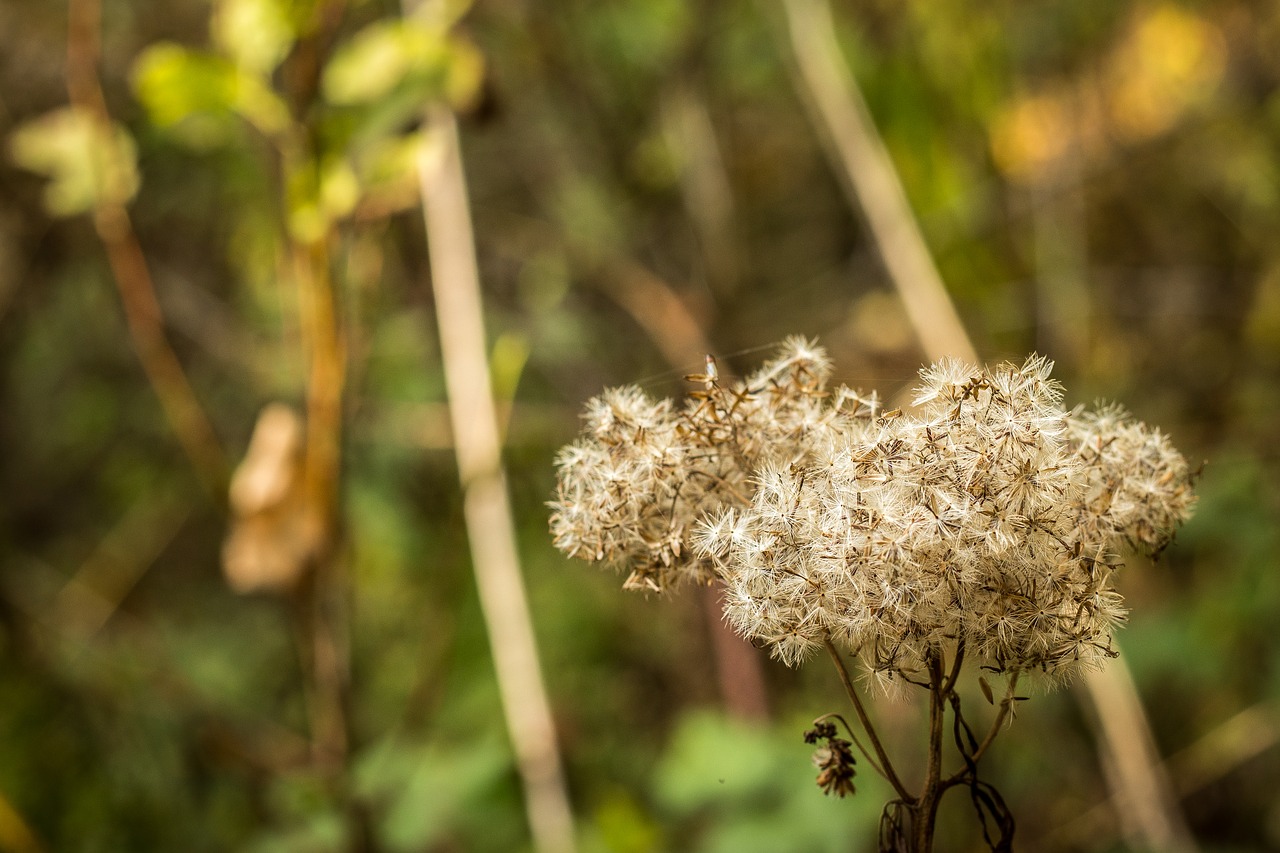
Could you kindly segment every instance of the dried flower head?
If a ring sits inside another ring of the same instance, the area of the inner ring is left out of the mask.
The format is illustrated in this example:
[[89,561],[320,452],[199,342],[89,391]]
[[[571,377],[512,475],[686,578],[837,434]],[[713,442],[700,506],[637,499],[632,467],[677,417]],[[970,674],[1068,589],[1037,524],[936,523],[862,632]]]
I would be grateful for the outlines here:
[[820,744],[813,754],[813,764],[820,770],[815,783],[828,795],[835,794],[841,798],[855,794],[856,760],[852,752],[852,741],[837,737],[837,730],[835,724],[825,719],[818,719],[812,728],[804,733],[804,741],[809,744]]
[[660,591],[686,580],[725,584],[726,617],[735,630],[793,666],[829,639],[860,656],[872,681],[887,685],[921,671],[930,651],[959,644],[996,670],[1037,670],[1059,677],[1112,656],[1112,629],[1126,614],[1111,581],[1124,545],[1157,554],[1192,510],[1192,473],[1167,438],[1114,407],[1066,412],[1048,360],[1034,355],[1022,364],[980,368],[949,359],[922,370],[912,412],[884,411],[877,397],[843,387],[826,390],[831,364],[817,345],[794,337],[757,373],[726,387],[711,368],[682,407],[650,399],[637,388],[612,389],[587,404],[582,438],[561,451],[551,526],[557,547],[573,556],[628,568],[627,587]]

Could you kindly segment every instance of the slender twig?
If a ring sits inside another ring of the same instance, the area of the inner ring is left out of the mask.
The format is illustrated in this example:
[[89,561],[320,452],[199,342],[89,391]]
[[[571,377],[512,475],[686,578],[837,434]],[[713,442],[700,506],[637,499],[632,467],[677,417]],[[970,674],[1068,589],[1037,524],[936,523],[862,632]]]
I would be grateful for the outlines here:
[[56,597],[52,614],[65,630],[88,643],[117,612],[123,600],[151,567],[162,550],[169,546],[190,513],[191,507],[163,490],[135,501],[70,580],[63,585]]
[[681,193],[687,213],[697,233],[709,283],[716,292],[727,296],[737,288],[741,274],[740,257],[742,253],[734,229],[734,197],[708,106],[699,81],[688,73],[667,87],[660,98],[663,130],[673,150],[681,152],[679,173]]
[[4,793],[0,791],[0,848],[11,853],[39,853],[47,849],[24,816]]
[[942,690],[942,695],[945,698],[953,692],[961,670],[965,655],[965,642],[962,640],[958,642],[955,656],[952,663],[951,671],[943,685]]
[[299,642],[309,647],[304,657],[313,704],[313,732],[316,759],[339,773],[346,767],[350,743],[348,651],[346,637],[346,588],[341,565],[342,526],[340,492],[343,407],[347,357],[345,337],[338,309],[339,299],[331,271],[327,236],[310,243],[291,241],[290,250],[299,299],[300,325],[308,362],[306,438],[303,474],[304,497],[318,529],[311,573],[299,591]]
[[292,242],[290,249],[293,260],[293,271],[298,290],[300,318],[308,360],[306,437],[303,469],[304,483],[309,499],[325,525],[326,532],[335,533],[338,521],[343,423],[343,399],[347,369],[347,349],[339,311],[339,299],[331,270],[327,238],[310,243]]
[[[123,200],[105,195],[96,199],[92,217],[95,230],[104,248],[121,301],[132,345],[171,426],[206,490],[221,504],[225,499],[228,469],[224,451],[166,335],[163,316],[148,265]],[[111,120],[98,72],[101,10],[100,0],[69,0],[66,81],[70,103],[98,124],[105,136],[111,135]]]
[[303,471],[304,498],[318,528],[311,575],[301,589],[302,642],[310,644],[309,673],[319,712],[314,725],[318,754],[341,767],[349,747],[349,683],[345,634],[346,585],[341,566],[342,519],[340,506],[343,422],[343,404],[347,358],[345,336],[338,310],[339,300],[331,269],[326,237],[311,243],[290,242],[294,275],[298,290],[299,320],[308,363],[306,437]]
[[456,121],[450,109],[440,106],[429,110],[428,120],[436,146],[423,146],[419,166],[433,287],[459,475],[464,496],[464,515],[482,609],[490,640],[504,713],[526,794],[526,805],[535,844],[539,851],[572,851],[575,847],[572,819],[548,697],[545,689],[515,541],[514,523],[501,458],[497,419],[490,385],[479,276]]
[[1015,671],[1010,676],[1005,696],[1002,700],[993,723],[982,741],[969,757],[964,768],[955,772],[942,783],[942,787],[948,787],[959,782],[966,773],[970,772],[970,766],[977,763],[989,748],[996,738],[1013,706],[1016,687],[1020,673]]
[[715,351],[704,331],[703,318],[680,296],[675,287],[641,264],[625,259],[615,259],[604,264],[599,278],[602,289],[622,307],[642,327],[670,364],[678,368],[701,364],[704,356]]
[[[335,280],[332,252],[338,234],[332,226],[313,238],[302,238],[283,222],[285,272],[295,287],[300,346],[307,371],[305,391],[305,439],[301,471],[302,499],[313,538],[308,570],[293,594],[292,616],[300,661],[304,672],[314,763],[336,778],[349,772],[351,737],[349,586],[343,563],[342,455],[345,426],[344,402],[348,372],[348,350],[339,283]],[[281,192],[319,162],[312,109],[318,96],[317,69],[322,66],[343,18],[346,0],[327,0],[313,7],[311,19],[301,22],[301,38],[281,68],[279,79],[296,121],[273,141],[278,158]],[[353,809],[351,830],[355,834],[362,832],[360,817]]]
[[[704,332],[704,321],[672,285],[638,262],[616,259],[605,263],[600,285],[643,328],[671,366],[680,369],[687,369],[715,350]],[[721,691],[726,707],[736,716],[747,719],[761,719],[767,716],[768,706],[759,655],[727,626],[722,618],[719,597],[708,588],[702,595]],[[749,505],[751,500],[726,481],[708,472],[697,472],[716,480],[719,487],[728,491],[744,505]]]
[[[1239,712],[1182,750],[1168,757],[1164,765],[1180,798],[1184,800],[1218,781],[1242,765],[1275,748],[1280,739],[1280,707],[1270,702],[1262,702]],[[1070,846],[1076,840],[1088,838],[1101,843],[1117,833],[1117,814],[1124,807],[1113,791],[1108,796],[1067,823],[1055,829],[1046,837]]]
[[916,798],[909,793],[898,776],[874,728],[853,684],[841,655],[830,639],[825,639],[824,645],[836,668],[861,724],[879,760],[884,776],[890,783],[901,799],[909,803],[915,802]]

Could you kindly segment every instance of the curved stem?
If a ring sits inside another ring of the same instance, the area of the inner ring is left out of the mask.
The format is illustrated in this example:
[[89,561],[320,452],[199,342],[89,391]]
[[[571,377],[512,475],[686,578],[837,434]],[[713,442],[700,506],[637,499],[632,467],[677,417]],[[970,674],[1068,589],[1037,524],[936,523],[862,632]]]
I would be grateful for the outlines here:
[[908,792],[895,771],[853,685],[847,669],[838,651],[829,638],[824,640],[824,645],[836,668],[847,693],[854,707],[859,719],[878,758],[885,778],[905,802],[913,803],[917,800]]
[[[1011,709],[1014,701],[1014,693],[1020,673],[1015,671],[1011,676],[1006,692],[996,716],[987,734],[967,762],[968,765],[976,764],[982,757],[994,741]],[[942,783],[943,787],[948,787],[960,781],[968,771],[968,767],[955,772]]]
[[953,660],[951,670],[947,678],[944,683],[941,691],[944,699],[953,692],[956,683],[961,670],[965,654],[965,644],[963,640],[960,640],[957,645],[956,654]]

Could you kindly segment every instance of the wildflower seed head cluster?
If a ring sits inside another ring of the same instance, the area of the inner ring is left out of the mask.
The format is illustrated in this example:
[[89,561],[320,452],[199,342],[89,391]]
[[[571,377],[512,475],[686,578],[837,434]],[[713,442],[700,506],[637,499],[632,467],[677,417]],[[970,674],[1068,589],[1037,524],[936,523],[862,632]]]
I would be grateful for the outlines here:
[[858,655],[872,680],[885,686],[917,677],[934,651],[959,646],[996,670],[1037,670],[1059,678],[1112,656],[1112,630],[1126,613],[1111,580],[1124,547],[1158,553],[1193,507],[1192,472],[1165,436],[1114,407],[1067,411],[1046,358],[982,368],[948,360],[922,370],[912,411],[885,411],[878,398],[843,387],[827,390],[831,366],[820,347],[799,338],[786,341],[777,357],[743,381],[724,386],[711,369],[683,405],[653,400],[635,387],[610,390],[588,403],[582,437],[561,451],[551,527],[557,547],[572,556],[626,568],[626,587],[661,591],[685,581],[724,583],[726,618],[735,630],[793,666],[830,640]]

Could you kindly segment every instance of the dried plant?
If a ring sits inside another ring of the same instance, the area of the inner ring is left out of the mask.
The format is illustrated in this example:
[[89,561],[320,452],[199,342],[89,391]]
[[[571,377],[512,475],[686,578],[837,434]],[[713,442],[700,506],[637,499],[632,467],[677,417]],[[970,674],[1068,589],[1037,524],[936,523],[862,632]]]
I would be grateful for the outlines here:
[[[938,797],[952,785],[968,785],[993,850],[1008,845],[1014,826],[997,791],[977,778],[976,764],[1010,711],[1019,674],[1029,672],[1055,683],[1115,655],[1111,634],[1126,612],[1111,580],[1126,547],[1158,554],[1193,507],[1193,472],[1165,436],[1113,406],[1067,411],[1047,358],[983,368],[948,360],[923,369],[911,412],[886,411],[878,398],[843,387],[827,390],[831,362],[816,344],[792,337],[775,358],[743,381],[724,384],[711,358],[705,373],[687,378],[701,385],[682,406],[651,399],[636,387],[613,389],[587,403],[582,438],[562,450],[551,527],[557,547],[571,556],[626,568],[628,588],[662,591],[685,581],[724,584],[725,617],[736,631],[792,667],[824,647],[836,665],[872,746],[853,741],[899,793],[882,820],[883,849],[930,850]],[[859,660],[871,686],[894,691],[917,684],[931,693],[930,763],[922,793],[909,794],[888,760],[845,669],[840,649]],[[996,723],[980,742],[961,716],[956,684],[965,658],[1009,678]],[[955,740],[965,766],[947,778],[941,774],[942,719],[949,705],[955,716]],[[845,793],[845,783],[832,766],[824,767],[824,789]]]

